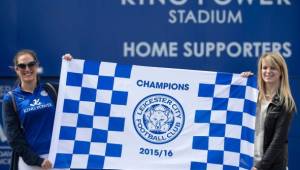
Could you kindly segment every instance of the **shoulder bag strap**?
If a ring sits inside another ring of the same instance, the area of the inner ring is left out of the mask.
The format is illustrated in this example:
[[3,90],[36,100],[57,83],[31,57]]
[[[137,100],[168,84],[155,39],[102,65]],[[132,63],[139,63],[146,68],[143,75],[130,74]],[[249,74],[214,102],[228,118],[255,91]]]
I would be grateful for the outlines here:
[[13,95],[12,91],[9,91],[8,93],[11,98],[11,99],[13,106],[14,111],[17,112],[17,109],[14,95]]

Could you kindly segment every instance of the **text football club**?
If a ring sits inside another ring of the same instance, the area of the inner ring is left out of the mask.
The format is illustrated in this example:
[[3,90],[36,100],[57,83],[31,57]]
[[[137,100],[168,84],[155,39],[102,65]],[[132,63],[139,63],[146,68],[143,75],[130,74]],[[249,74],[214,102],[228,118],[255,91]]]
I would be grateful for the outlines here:
[[158,144],[162,144],[167,143],[175,139],[180,133],[184,125],[185,117],[184,111],[180,103],[174,98],[168,95],[164,94],[152,94],[142,99],[137,105],[134,110],[133,116],[133,120],[134,126],[138,134],[145,140],[151,143]]

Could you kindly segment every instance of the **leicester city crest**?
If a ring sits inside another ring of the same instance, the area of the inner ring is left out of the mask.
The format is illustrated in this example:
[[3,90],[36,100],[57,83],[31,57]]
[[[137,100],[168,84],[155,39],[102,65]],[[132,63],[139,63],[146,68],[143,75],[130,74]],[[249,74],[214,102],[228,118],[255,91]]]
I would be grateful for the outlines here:
[[137,132],[141,137],[147,141],[152,143],[159,144],[167,143],[171,141],[177,137],[181,131],[184,125],[185,118],[184,111],[180,103],[174,98],[168,95],[162,94],[155,94],[148,96],[141,100],[137,105],[134,110],[133,116],[133,120],[134,126]]

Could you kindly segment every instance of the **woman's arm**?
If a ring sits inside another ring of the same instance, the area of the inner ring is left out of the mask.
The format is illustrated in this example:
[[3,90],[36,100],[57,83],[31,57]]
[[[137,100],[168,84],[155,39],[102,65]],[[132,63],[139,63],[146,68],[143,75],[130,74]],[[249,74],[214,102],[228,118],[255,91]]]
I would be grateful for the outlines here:
[[[290,116],[284,111],[282,111],[275,114],[279,114],[278,115],[275,126],[274,133],[272,140],[270,144],[264,153],[261,161],[258,162],[255,166],[258,170],[261,169],[269,169],[274,162],[278,156],[282,155],[285,147],[286,142],[288,135],[289,126],[290,122]],[[270,114],[274,114],[276,113],[272,113]]]
[[34,153],[28,144],[25,138],[18,115],[14,110],[12,101],[11,97],[6,96],[3,100],[2,107],[3,124],[5,133],[9,144],[12,148],[17,154],[17,155],[21,156],[26,164],[31,165],[41,166],[42,162],[43,162],[43,158],[40,158],[38,154]]

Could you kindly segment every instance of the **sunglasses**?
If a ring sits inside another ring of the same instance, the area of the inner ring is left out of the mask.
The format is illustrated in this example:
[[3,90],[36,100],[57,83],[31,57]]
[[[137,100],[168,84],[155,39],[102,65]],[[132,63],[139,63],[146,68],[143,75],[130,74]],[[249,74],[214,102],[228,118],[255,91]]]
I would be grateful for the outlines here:
[[24,63],[17,64],[16,66],[21,69],[26,69],[26,67],[31,68],[37,65],[37,62],[36,61],[32,61],[26,64]]

